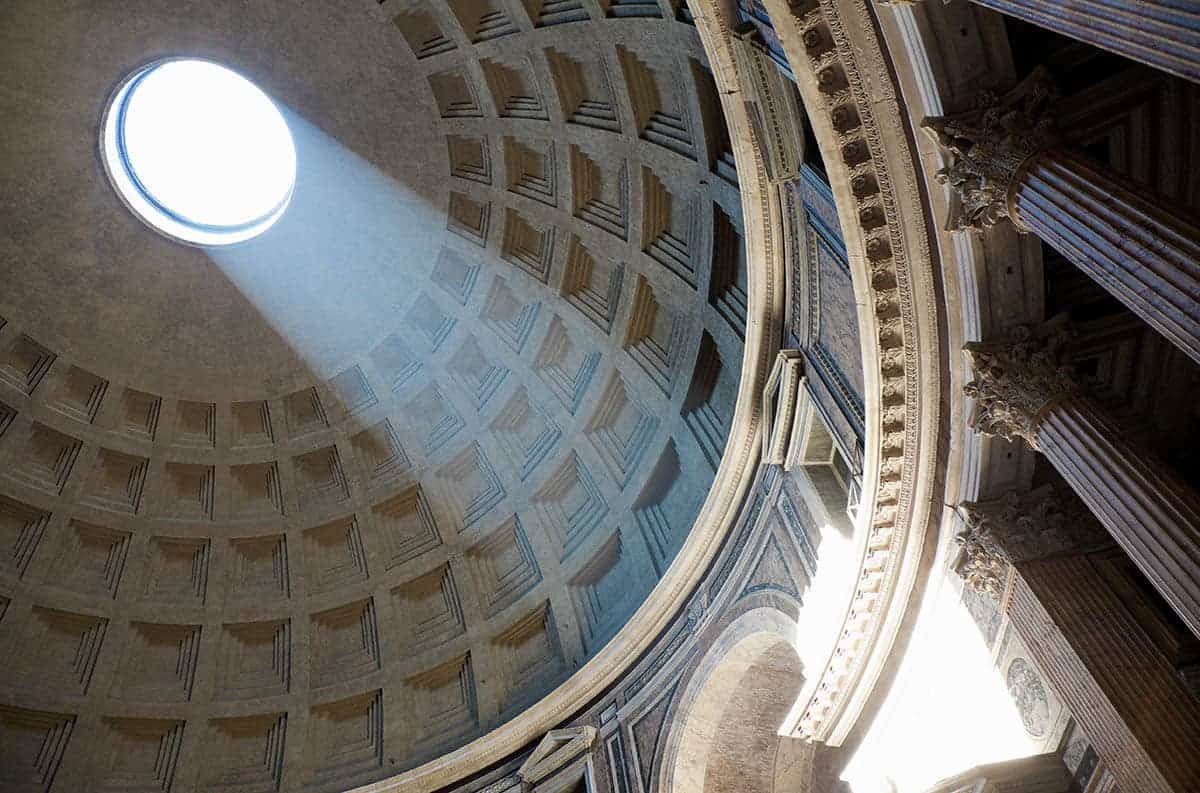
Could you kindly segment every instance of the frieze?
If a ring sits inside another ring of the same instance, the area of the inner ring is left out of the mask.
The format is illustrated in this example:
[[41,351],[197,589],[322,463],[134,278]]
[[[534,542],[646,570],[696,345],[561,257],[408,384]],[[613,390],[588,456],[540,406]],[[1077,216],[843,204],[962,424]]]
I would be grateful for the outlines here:
[[815,575],[817,555],[810,538],[804,527],[815,527],[815,521],[805,504],[801,501],[795,501],[786,485],[780,491],[777,506],[784,524],[792,535],[801,551],[801,559],[809,576]]
[[778,539],[773,532],[768,532],[767,541],[754,564],[746,585],[739,594],[739,598],[765,591],[771,591],[779,593],[797,601],[801,600],[801,588],[806,588],[809,582],[803,573],[794,574],[785,558]]
[[[822,262],[830,261],[849,282],[850,272],[840,238],[831,238],[827,230],[823,230],[809,219],[809,228],[817,233],[805,235],[809,242],[805,264],[806,279],[793,278],[793,299],[802,299],[795,291],[803,287],[808,290],[808,325],[804,339],[804,351],[837,404],[838,409],[852,426],[855,435],[860,439],[864,433],[865,416],[861,386],[856,389],[843,369],[845,364],[858,365],[861,369],[861,353],[852,361],[841,361],[827,346],[825,331],[825,314],[834,308],[833,301],[826,299],[838,285],[825,283],[833,273],[823,272]],[[857,312],[851,318],[855,325],[854,345],[861,349],[857,336]],[[854,310],[852,292],[848,308]],[[806,219],[811,208],[805,204]]]
[[606,742],[606,748],[609,764],[610,776],[614,783],[614,793],[630,793],[631,788],[628,773],[628,768],[624,746],[623,732],[618,729]]
[[723,588],[735,565],[739,560],[742,552],[753,534],[768,500],[774,477],[768,478],[769,466],[765,466],[766,470],[753,494],[751,502],[738,523],[733,541],[726,553],[725,558],[708,586],[709,601],[714,601]]
[[796,183],[805,211],[814,216],[810,219],[817,223],[819,228],[840,247],[841,254],[845,256],[845,244],[839,231],[840,227],[833,195],[829,187],[807,164],[801,168],[801,179]]

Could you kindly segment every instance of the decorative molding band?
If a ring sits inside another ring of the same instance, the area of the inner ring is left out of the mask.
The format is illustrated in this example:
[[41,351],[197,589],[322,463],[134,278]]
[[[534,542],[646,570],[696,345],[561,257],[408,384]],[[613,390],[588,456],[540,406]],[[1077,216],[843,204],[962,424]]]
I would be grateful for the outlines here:
[[904,618],[922,575],[922,562],[937,526],[930,521],[934,492],[941,383],[939,331],[924,200],[918,189],[917,161],[890,73],[868,4],[862,0],[803,0],[789,5],[785,0],[767,0],[765,4],[786,52],[822,153],[836,201],[859,305],[865,375],[866,444],[859,526],[860,569],[839,637],[823,669],[805,670],[810,677],[787,725],[797,736],[838,746],[853,728],[893,657],[892,648],[905,638]]

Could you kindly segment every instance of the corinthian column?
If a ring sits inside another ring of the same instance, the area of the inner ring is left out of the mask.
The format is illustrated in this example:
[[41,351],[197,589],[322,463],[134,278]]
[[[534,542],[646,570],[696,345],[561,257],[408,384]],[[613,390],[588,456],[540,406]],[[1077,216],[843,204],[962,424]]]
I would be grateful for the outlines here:
[[1200,776],[1200,706],[1147,631],[1101,571],[1111,554],[1092,552],[1108,543],[1103,530],[1073,496],[1048,486],[1023,495],[1009,494],[1000,500],[960,505],[967,529],[959,538],[965,557],[959,566],[970,586],[988,591],[989,577],[971,577],[970,571],[1015,567],[1012,589],[1005,601],[1007,615],[1034,660],[1093,743],[1125,793],[1185,793]]
[[[1200,81],[1200,11],[1191,0],[1100,0],[1069,2],[1062,0],[974,0],[977,4],[1148,65],[1193,81]],[[879,0],[885,4],[909,4],[915,0]]]
[[1192,489],[1156,457],[1126,440],[1120,428],[1079,388],[1059,359],[1068,335],[1065,329],[1048,324],[1036,332],[1022,327],[1010,342],[998,343],[970,343],[964,348],[977,376],[963,391],[976,400],[974,426],[984,433],[1015,440],[1021,438],[1046,457],[1193,633],[1200,637],[1200,500]]
[[922,126],[954,157],[950,165],[938,172],[938,180],[954,187],[958,204],[952,208],[949,229],[985,229],[1008,218],[1022,231],[1033,232],[1092,277],[1110,293],[1195,360],[1200,362],[1200,222],[1171,210],[1165,202],[1078,153],[1060,145],[1048,109],[1056,93],[1047,75],[1040,69],[1004,97],[985,92],[976,109],[951,116],[926,119]]

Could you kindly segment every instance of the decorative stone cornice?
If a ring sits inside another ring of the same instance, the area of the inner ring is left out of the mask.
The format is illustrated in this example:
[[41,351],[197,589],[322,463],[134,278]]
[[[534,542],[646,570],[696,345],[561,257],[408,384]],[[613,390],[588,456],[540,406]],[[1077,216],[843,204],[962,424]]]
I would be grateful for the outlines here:
[[790,442],[794,431],[793,426],[800,397],[800,387],[804,380],[803,355],[799,350],[790,349],[779,352],[764,389],[762,399],[763,463],[781,465],[785,463]]
[[787,79],[768,57],[755,29],[748,25],[740,31],[736,31],[731,43],[743,78],[744,102],[769,180],[774,184],[779,185],[799,178],[803,151],[803,139],[792,121],[801,113]]
[[936,434],[940,402],[936,360],[939,338],[930,263],[933,259],[927,227],[913,221],[925,205],[917,189],[916,154],[902,133],[902,113],[891,85],[877,78],[890,72],[866,1],[825,0],[806,3],[766,0],[764,4],[786,53],[823,155],[854,274],[864,346],[866,437],[863,490],[855,536],[863,555],[845,616],[824,666],[813,669],[785,730],[795,736],[836,746],[844,742],[873,701],[877,682],[897,656],[895,650],[906,634],[904,617],[922,575],[920,562],[933,526],[929,510],[937,477],[936,448],[919,440]]
[[1070,341],[1071,333],[1063,321],[1054,320],[1039,327],[1017,326],[1008,341],[1000,342],[971,342],[963,347],[976,378],[964,386],[964,395],[977,401],[971,423],[977,431],[1011,440],[1024,439],[1035,450],[1039,448],[1036,434],[1037,428],[1044,414],[1054,403],[1078,390],[1069,367],[1062,363],[1063,348]]
[[1052,145],[1056,140],[1050,106],[1057,95],[1053,82],[1046,71],[1039,66],[1015,88],[1002,95],[989,91],[981,92],[975,109],[951,115],[925,118],[921,126],[943,148],[953,155],[951,163],[935,174],[939,183],[951,185],[958,199],[958,206],[952,207],[947,224],[947,230],[986,229],[1005,219],[1016,220],[1009,199],[1011,189],[1019,178],[1024,164],[1039,151]]
[[977,591],[1000,598],[1010,564],[1018,564],[1057,554],[1102,547],[1110,542],[1107,535],[1087,509],[1071,491],[1050,485],[1043,486],[1024,494],[1010,491],[998,499],[982,502],[963,502],[958,508],[967,529],[954,537],[963,550],[956,569],[967,584]]

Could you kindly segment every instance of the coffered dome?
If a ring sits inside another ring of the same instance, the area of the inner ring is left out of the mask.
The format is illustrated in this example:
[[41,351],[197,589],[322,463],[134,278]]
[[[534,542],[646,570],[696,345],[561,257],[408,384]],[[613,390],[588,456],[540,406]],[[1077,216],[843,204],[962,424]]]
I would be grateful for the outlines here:
[[[509,720],[570,676],[626,622],[666,571],[708,496],[735,410],[746,329],[747,288],[739,194],[717,92],[687,8],[635,2],[448,0],[378,4],[6,4],[0,16],[0,67],[12,87],[0,99],[6,140],[0,152],[0,535],[0,739],[11,747],[53,733],[38,789],[339,790],[386,777],[458,747]],[[158,234],[126,207],[106,176],[98,143],[107,102],[126,76],[163,57],[207,58],[253,80],[279,107],[295,142],[297,179],[287,210],[261,236],[229,247],[192,247]]]

